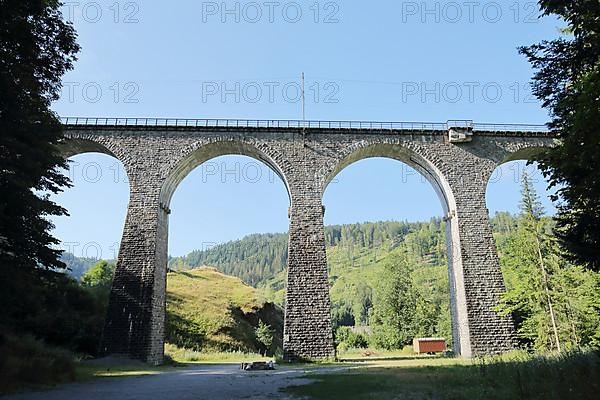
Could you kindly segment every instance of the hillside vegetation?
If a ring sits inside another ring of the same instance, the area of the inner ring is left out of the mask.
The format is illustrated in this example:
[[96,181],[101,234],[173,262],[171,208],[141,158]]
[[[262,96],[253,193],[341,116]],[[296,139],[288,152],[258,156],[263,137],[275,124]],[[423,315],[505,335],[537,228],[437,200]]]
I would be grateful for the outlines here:
[[[281,308],[264,300],[257,290],[245,284],[238,278],[224,275],[213,268],[204,267],[186,271],[169,272],[167,280],[167,342],[182,348],[198,351],[229,351],[275,353],[282,347],[283,312]],[[256,330],[260,320],[273,329],[273,344],[268,349],[256,339]]]
[[[438,217],[428,222],[416,223],[392,221],[330,226],[325,228],[332,306],[332,317],[334,326],[365,327],[372,325],[369,320],[374,305],[377,301],[377,287],[386,272],[386,267],[396,260],[403,259],[405,269],[399,272],[409,277],[409,292],[419,313],[418,327],[413,327],[410,334],[425,336],[441,335],[450,339],[451,334],[445,236],[445,223]],[[258,288],[264,298],[283,307],[285,298],[285,279],[288,238],[286,234],[254,234],[239,240],[226,243],[204,251],[195,251],[186,256],[170,259],[170,268],[182,272],[208,262],[224,274],[237,276],[245,282]],[[396,343],[387,341],[385,347],[393,348]]]

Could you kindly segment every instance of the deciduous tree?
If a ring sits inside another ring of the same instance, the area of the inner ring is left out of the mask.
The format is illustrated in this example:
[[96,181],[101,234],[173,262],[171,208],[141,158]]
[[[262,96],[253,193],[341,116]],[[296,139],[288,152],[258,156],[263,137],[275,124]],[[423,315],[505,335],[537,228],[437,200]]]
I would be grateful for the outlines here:
[[264,354],[267,355],[271,348],[273,341],[273,331],[270,326],[261,320],[260,319],[258,325],[255,331],[255,335],[258,342],[264,346],[265,350]]

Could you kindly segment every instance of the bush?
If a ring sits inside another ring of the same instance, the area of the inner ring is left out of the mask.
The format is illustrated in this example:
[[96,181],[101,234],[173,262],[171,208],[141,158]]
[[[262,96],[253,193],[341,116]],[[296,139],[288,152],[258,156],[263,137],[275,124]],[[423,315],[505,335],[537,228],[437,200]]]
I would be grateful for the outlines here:
[[73,354],[66,350],[49,346],[29,335],[16,336],[11,334],[5,335],[0,334],[0,373],[0,393],[5,393],[29,386],[43,386],[76,380],[76,362]]
[[334,341],[336,346],[338,346],[343,343],[346,344],[346,341],[348,337],[352,332],[351,328],[347,326],[340,326],[335,330],[334,335]]
[[348,338],[347,341],[349,348],[367,348],[368,346],[368,340],[366,336],[362,334],[353,332]]
[[369,340],[369,345],[374,348],[385,350],[391,350],[402,349],[405,344],[400,341],[397,334],[394,329],[386,326],[379,325],[379,326],[374,327],[372,335],[370,335]]
[[94,288],[83,288],[73,279],[64,274],[46,270],[25,271],[7,267],[7,276],[11,276],[11,284],[0,291],[0,302],[4,308],[0,316],[0,325],[5,331],[17,334],[29,334],[50,345],[64,347],[75,352],[91,355],[96,355],[106,312],[107,292],[96,293]]
[[336,331],[335,336],[335,343],[337,348],[341,350],[365,348],[369,347],[368,346],[368,340],[367,336],[361,333],[357,333],[352,330],[352,328],[344,326],[340,326]]

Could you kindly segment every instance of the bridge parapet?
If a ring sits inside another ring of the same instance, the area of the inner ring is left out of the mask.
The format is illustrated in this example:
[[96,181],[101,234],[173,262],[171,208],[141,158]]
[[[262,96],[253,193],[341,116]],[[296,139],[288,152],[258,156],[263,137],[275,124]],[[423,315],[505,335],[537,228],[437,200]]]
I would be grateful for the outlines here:
[[107,129],[152,130],[156,129],[171,130],[189,130],[200,131],[204,128],[212,130],[241,130],[245,129],[274,130],[280,131],[285,129],[304,130],[308,133],[324,133],[339,134],[348,132],[370,134],[379,132],[390,134],[416,134],[445,135],[453,128],[464,127],[476,134],[486,135],[490,134],[503,135],[540,136],[552,136],[545,125],[479,123],[468,120],[455,120],[444,122],[395,122],[373,121],[338,121],[292,120],[227,119],[187,119],[165,118],[130,118],[64,117],[61,119],[67,131],[75,129],[82,129],[103,130]]

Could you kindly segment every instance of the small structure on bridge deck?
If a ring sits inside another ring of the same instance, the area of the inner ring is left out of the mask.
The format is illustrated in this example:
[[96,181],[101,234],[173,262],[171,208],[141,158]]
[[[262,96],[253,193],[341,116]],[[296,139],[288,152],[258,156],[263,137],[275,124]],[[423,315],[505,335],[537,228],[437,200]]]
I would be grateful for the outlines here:
[[446,352],[446,338],[414,338],[413,341],[413,351],[418,354],[428,353],[430,354],[435,353]]
[[473,139],[473,121],[455,121],[447,121],[449,140],[450,143],[460,143],[471,142]]

